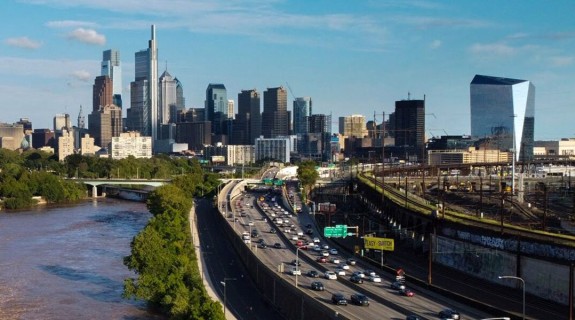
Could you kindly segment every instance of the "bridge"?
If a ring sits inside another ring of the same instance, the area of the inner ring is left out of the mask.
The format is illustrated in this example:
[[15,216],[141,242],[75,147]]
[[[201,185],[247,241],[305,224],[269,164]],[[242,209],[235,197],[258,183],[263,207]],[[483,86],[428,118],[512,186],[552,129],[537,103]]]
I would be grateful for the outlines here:
[[92,186],[92,197],[97,197],[97,187],[103,185],[144,185],[154,187],[158,187],[171,182],[171,179],[87,179],[81,178],[83,179],[69,179],[79,183],[83,183],[87,185]]

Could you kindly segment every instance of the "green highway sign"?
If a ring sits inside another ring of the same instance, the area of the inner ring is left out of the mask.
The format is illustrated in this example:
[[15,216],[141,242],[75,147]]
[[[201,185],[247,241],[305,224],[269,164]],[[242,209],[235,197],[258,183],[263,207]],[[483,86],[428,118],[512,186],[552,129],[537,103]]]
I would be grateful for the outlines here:
[[334,227],[324,227],[324,236],[330,238],[328,237],[339,238],[344,238],[349,235],[348,234],[347,229],[347,225],[337,225]]

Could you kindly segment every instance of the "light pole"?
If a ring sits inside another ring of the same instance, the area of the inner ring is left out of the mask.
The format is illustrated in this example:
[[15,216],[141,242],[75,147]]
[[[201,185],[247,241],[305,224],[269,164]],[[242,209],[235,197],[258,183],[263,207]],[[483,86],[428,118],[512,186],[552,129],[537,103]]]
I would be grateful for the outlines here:
[[522,285],[522,319],[525,320],[525,282],[522,278],[514,276],[498,276],[499,279],[513,279],[521,281]]
[[238,280],[235,278],[224,278],[223,281],[219,282],[222,284],[224,288],[224,318],[226,318],[226,311],[227,295],[226,297],[227,289],[227,285],[226,287],[227,281],[233,280],[231,281]]
[[[302,270],[299,267],[299,251],[301,248],[302,247],[297,247],[296,250],[296,264],[295,269],[298,270]],[[298,272],[296,272],[295,275],[295,285],[297,289],[298,283]]]

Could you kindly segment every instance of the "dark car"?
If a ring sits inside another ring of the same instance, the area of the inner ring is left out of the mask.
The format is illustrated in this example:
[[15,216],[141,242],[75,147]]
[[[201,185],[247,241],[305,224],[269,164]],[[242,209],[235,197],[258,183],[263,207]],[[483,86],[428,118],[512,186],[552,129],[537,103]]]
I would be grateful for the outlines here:
[[406,320],[422,320],[422,318],[416,315],[408,315],[406,318]]
[[270,233],[275,234],[276,233],[276,229],[272,228],[269,230]]
[[315,281],[311,283],[311,289],[317,291],[324,291],[325,289],[325,288],[322,282],[318,281]]
[[262,248],[263,249],[267,248],[267,244],[265,242],[261,242],[258,244],[258,248]]
[[251,232],[251,237],[255,237],[253,238],[258,237],[259,237],[259,233],[258,232],[254,230],[254,231]]
[[343,294],[341,293],[334,293],[331,299],[334,304],[339,305],[347,305],[347,300]]
[[313,230],[308,228],[306,231],[306,234],[311,235],[313,235]]
[[360,277],[356,275],[354,275],[350,277],[350,281],[354,283],[361,284],[363,283],[363,279]]
[[444,319],[452,319],[456,320],[460,319],[460,314],[456,311],[452,309],[448,308],[446,308],[438,313],[439,318]]
[[368,297],[363,294],[359,293],[357,293],[351,295],[351,302],[358,305],[365,306],[369,306],[369,301]]
[[274,246],[274,248],[279,249],[283,248],[282,247],[280,243],[275,243]]
[[315,270],[310,270],[307,272],[307,276],[314,278],[318,278],[319,277],[319,273]]
[[391,284],[391,288],[397,290],[403,290],[405,289],[405,285],[403,283],[396,281],[392,283]]
[[301,266],[301,262],[297,260],[296,261],[295,259],[291,261],[291,265],[296,266]]

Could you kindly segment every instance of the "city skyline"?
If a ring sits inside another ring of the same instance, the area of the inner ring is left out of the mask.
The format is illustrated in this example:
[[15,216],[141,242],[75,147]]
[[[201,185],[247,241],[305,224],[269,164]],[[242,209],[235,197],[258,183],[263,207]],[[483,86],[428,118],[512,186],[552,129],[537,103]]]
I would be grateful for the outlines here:
[[123,115],[130,104],[129,82],[134,80],[134,53],[148,46],[150,24],[157,25],[158,64],[167,62],[169,73],[181,81],[188,108],[203,107],[208,83],[223,83],[234,100],[241,91],[255,88],[260,92],[280,86],[293,89],[287,96],[289,111],[295,97],[310,96],[314,102],[314,114],[333,114],[333,119],[352,114],[362,114],[371,121],[375,110],[377,122],[381,122],[381,113],[391,114],[395,101],[407,99],[409,91],[412,99],[426,99],[426,136],[470,134],[469,84],[476,74],[528,80],[537,88],[535,104],[535,140],[549,140],[575,136],[569,121],[575,99],[573,90],[575,69],[575,27],[570,22],[575,3],[568,1],[557,1],[552,4],[511,1],[500,3],[459,3],[455,5],[432,1],[359,1],[352,6],[346,1],[221,1],[195,1],[191,3],[176,1],[121,2],[103,1],[24,0],[2,2],[0,10],[13,13],[6,17],[1,39],[0,70],[0,93],[5,104],[0,122],[14,123],[21,118],[30,118],[35,128],[49,128],[55,114],[67,113],[75,119],[82,105],[85,111],[91,107],[93,81],[100,73],[102,52],[111,49],[120,51],[123,79]]

